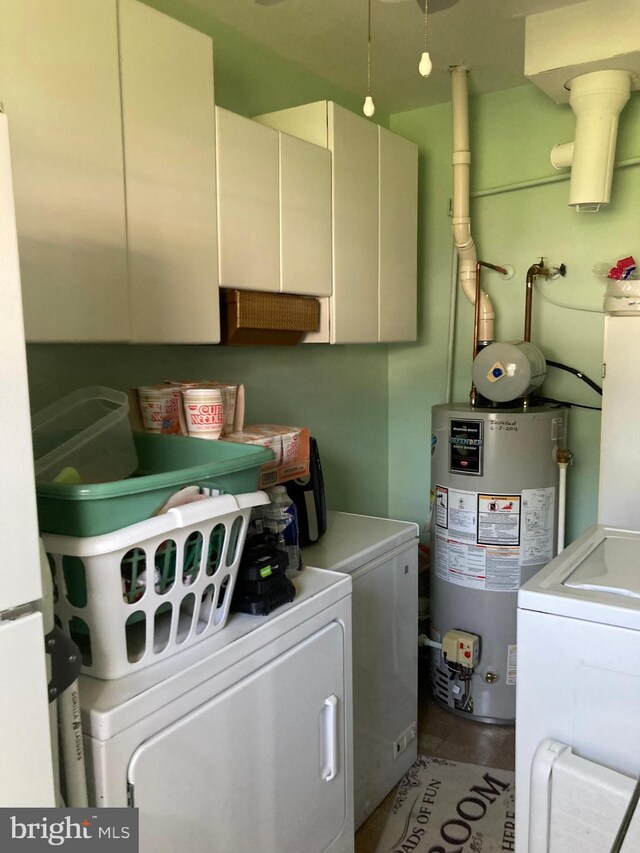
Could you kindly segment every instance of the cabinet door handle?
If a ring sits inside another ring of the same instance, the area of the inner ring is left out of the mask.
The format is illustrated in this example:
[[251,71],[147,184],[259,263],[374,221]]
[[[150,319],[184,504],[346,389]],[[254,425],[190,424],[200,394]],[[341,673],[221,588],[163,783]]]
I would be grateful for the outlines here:
[[322,772],[322,777],[324,781],[328,782],[334,779],[338,771],[338,699],[336,695],[332,694],[325,701],[323,709],[323,730],[324,750],[323,750],[325,762]]

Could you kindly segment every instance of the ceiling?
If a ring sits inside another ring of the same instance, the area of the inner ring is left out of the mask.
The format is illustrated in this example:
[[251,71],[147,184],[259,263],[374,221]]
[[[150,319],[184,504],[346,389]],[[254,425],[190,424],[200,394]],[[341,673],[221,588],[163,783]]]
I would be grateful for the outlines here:
[[[573,4],[581,0],[458,0],[451,6],[451,0],[429,0],[429,50],[433,65],[431,77],[422,79],[417,69],[424,43],[424,16],[416,0],[372,0],[372,94],[377,108],[387,112],[399,112],[450,100],[449,66],[464,65],[470,69],[470,94],[480,94],[524,85],[524,15]],[[206,0],[190,0],[191,4],[207,12],[254,41],[349,92],[366,96],[368,0]]]

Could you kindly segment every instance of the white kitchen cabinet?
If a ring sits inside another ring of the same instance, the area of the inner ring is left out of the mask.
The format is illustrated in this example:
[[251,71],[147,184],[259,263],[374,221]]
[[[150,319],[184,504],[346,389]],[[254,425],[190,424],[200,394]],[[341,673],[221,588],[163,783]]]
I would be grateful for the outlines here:
[[310,296],[327,296],[331,294],[331,154],[326,148],[311,144],[224,109],[216,108],[219,253],[220,286],[231,288],[300,294]]
[[378,126],[379,189],[378,298],[378,338],[379,342],[412,341],[417,339],[417,221],[418,167],[417,146],[409,141]]
[[416,340],[417,178],[417,146],[387,131],[332,102],[322,101],[256,117],[257,121],[317,145],[326,146],[332,152],[332,225],[333,285],[332,296],[321,303],[321,332],[307,336],[306,341],[340,343],[360,343]]
[[216,107],[218,231],[219,273],[220,286],[238,289],[279,292],[280,288],[279,207],[279,142],[277,132],[227,110]]
[[311,296],[330,296],[332,291],[331,187],[331,153],[324,147],[312,144],[287,134],[279,133],[280,159],[280,291],[287,293],[294,293]]
[[131,338],[132,342],[183,343],[218,343],[220,339],[215,178],[215,138],[212,43],[209,37],[135,0],[119,0],[123,130],[128,232]]
[[219,342],[215,212],[215,144],[211,39],[134,0],[56,0],[0,0],[0,96],[10,121],[26,336],[32,342]]
[[364,343],[377,341],[378,327],[377,283],[378,273],[378,175],[377,126],[334,104],[329,103],[329,137],[333,160],[333,243],[334,289],[329,315],[331,343]]
[[26,335],[29,341],[126,341],[129,337],[129,327],[124,184],[118,58],[117,6],[115,2],[88,3],[84,0],[0,0],[0,99],[9,118]]

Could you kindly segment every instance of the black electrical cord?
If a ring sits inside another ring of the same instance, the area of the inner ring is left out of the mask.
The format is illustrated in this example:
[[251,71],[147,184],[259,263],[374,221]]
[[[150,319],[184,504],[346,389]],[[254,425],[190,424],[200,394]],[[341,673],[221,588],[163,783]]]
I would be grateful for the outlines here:
[[638,779],[635,786],[630,799],[621,824],[619,828],[610,853],[620,853],[624,844],[628,830],[632,821],[637,807],[640,800],[640,779]]
[[602,396],[603,391],[601,386],[600,386],[581,372],[576,369],[559,362],[549,360],[545,360],[547,365],[571,373],[583,381],[597,393]]
[[535,398],[543,403],[548,403],[568,407],[568,408],[575,407],[596,411],[602,411],[601,407],[591,406],[574,402],[558,400],[556,399],[543,396],[538,396]]

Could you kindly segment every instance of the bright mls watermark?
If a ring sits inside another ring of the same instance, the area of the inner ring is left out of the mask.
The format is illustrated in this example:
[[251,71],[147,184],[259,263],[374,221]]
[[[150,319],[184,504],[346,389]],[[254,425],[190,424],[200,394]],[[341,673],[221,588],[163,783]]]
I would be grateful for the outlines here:
[[138,810],[134,808],[71,809],[59,808],[0,808],[0,851],[27,853],[60,849],[64,851],[75,850],[121,853],[139,853]]

